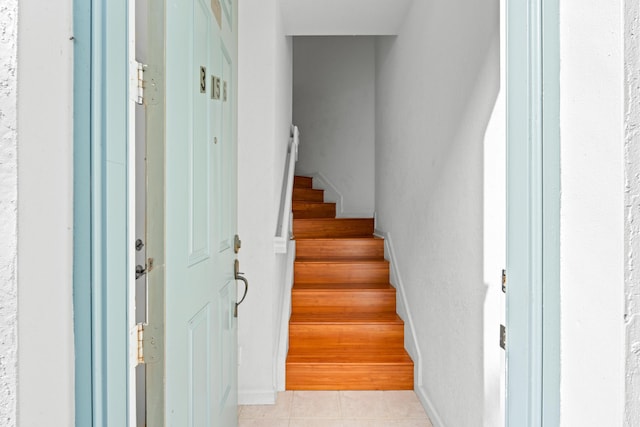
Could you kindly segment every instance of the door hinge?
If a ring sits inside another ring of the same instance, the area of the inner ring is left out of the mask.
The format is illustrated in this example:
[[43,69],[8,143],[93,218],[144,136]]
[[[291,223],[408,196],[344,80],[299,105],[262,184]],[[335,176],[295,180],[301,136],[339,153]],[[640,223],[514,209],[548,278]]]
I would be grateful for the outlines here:
[[144,353],[144,324],[139,322],[136,326],[137,347],[136,356],[137,364],[145,364]]
[[135,61],[132,65],[132,92],[131,96],[133,101],[138,104],[142,105],[144,101],[145,82],[144,78],[144,74],[148,65],[143,64],[139,62]]
[[506,292],[507,274],[505,269],[503,269],[502,272],[502,292],[505,293],[507,293]]
[[500,346],[504,351],[506,348],[506,328],[505,326],[501,324],[500,327]]
[[135,268],[135,278],[136,280],[141,277],[147,273],[147,267],[140,264],[137,264]]

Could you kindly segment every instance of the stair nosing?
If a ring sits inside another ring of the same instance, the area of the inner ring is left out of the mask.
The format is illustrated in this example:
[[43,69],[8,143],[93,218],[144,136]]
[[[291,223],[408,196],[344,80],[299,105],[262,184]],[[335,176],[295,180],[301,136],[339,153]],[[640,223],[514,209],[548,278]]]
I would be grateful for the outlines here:
[[[345,286],[344,288],[332,287],[328,287],[324,288],[320,287],[307,288],[303,285],[312,284],[316,283],[303,283],[296,284],[304,287],[296,287],[295,282],[292,288],[292,292],[316,292],[320,291],[327,292],[396,292],[396,288],[389,284],[384,284],[384,286],[378,287],[373,286],[367,287],[348,287],[348,283],[344,284],[340,284]],[[367,285],[374,285],[376,284],[371,284],[367,283]]]
[[[316,351],[293,349],[287,354],[286,362],[294,364],[324,364],[329,365],[333,364],[340,365],[345,364],[398,365],[414,365],[413,360],[405,348],[397,348],[392,351],[381,352],[362,351],[352,350],[354,351],[339,351],[328,349],[321,354]],[[395,361],[377,361],[374,359],[383,359],[393,356],[405,360]],[[354,360],[354,356],[359,357],[363,357],[368,360],[363,362]],[[345,356],[345,361],[337,361],[340,356]],[[322,358],[330,359],[323,362]]]
[[320,221],[324,222],[331,221],[373,221],[373,218],[351,218],[337,217],[335,218],[301,218],[293,220],[295,221],[300,221],[304,222],[311,221]]
[[305,257],[301,258],[297,258],[293,261],[297,264],[326,264],[324,263],[333,264],[363,264],[367,265],[384,264],[389,264],[389,261],[384,258],[373,257],[369,258],[348,257],[342,258],[337,257],[331,258],[316,258]]
[[[383,318],[371,316],[368,319],[361,315],[360,318],[353,318],[354,313],[346,314],[341,317],[335,314],[326,315],[324,314],[291,314],[289,321],[289,325],[315,324],[330,325],[351,325],[355,324],[388,325],[397,325],[404,324],[404,321],[398,316],[396,312],[388,312],[390,318]],[[305,316],[315,316],[315,318],[304,319]],[[326,316],[326,319],[321,318]]]

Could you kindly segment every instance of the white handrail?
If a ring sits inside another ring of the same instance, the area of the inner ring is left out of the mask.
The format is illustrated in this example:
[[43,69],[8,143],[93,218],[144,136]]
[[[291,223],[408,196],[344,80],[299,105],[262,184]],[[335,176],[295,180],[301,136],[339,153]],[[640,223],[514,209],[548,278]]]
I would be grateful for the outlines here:
[[276,234],[274,238],[274,252],[283,254],[287,253],[288,241],[290,239],[292,230],[292,195],[294,183],[294,178],[295,164],[298,158],[299,134],[297,126],[292,126],[290,139],[285,164],[285,172],[282,189]]

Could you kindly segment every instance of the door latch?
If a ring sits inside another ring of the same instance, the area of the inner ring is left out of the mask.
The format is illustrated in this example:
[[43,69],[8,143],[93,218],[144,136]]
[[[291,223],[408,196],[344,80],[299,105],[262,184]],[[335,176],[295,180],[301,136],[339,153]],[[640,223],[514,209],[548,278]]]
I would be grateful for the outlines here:
[[241,299],[235,304],[234,313],[234,317],[238,317],[238,306],[243,302],[246,297],[249,287],[248,280],[242,275],[245,274],[239,271],[239,261],[236,259],[234,263],[234,276],[235,280],[239,280],[244,282],[245,287],[243,295]]

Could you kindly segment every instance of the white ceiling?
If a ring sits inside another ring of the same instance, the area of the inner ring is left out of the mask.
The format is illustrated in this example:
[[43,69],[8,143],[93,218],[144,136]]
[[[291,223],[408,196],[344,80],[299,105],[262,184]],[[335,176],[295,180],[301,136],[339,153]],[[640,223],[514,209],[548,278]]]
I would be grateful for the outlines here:
[[413,0],[280,0],[286,35],[396,35],[401,25],[409,6]]

